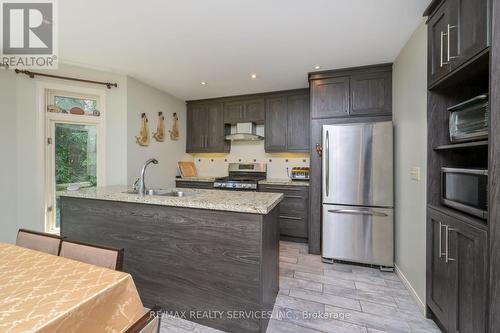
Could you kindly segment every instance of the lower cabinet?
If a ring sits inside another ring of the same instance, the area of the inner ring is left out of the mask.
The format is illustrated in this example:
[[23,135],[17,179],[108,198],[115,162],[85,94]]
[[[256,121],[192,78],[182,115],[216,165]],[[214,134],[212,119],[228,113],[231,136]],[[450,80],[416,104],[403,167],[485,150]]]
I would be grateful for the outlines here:
[[445,331],[467,333],[486,332],[487,294],[487,231],[477,227],[465,217],[461,217],[454,213],[439,209],[428,208],[427,224],[427,304],[434,316]]
[[193,181],[188,181],[176,180],[176,187],[179,188],[186,188],[205,189],[213,189],[214,184],[213,182]]
[[302,242],[306,242],[308,238],[309,193],[309,187],[305,186],[285,185],[286,186],[270,185],[259,185],[259,191],[265,192],[282,193],[284,194],[284,198],[280,204],[280,235],[290,240],[294,240]]

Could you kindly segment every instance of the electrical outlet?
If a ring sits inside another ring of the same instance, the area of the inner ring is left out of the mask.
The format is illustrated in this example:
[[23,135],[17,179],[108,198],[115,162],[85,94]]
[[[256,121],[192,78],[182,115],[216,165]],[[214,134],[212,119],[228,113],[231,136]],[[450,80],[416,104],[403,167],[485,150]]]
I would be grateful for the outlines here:
[[412,167],[410,171],[410,175],[412,180],[419,181],[420,181],[421,177],[421,168],[419,167]]

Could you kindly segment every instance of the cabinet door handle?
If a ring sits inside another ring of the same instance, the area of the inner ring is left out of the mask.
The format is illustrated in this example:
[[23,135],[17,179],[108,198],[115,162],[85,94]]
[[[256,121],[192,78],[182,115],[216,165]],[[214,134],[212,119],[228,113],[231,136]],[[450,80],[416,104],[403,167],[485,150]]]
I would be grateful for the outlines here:
[[444,36],[447,35],[447,34],[441,31],[440,36],[440,67],[444,67],[443,66],[448,64],[448,62],[444,62],[444,46],[443,44]]
[[304,197],[292,195],[285,195],[284,198],[295,199],[301,199]]
[[451,34],[450,30],[458,27],[454,25],[447,24],[447,31],[446,36],[447,34],[447,61],[450,62],[450,59],[454,59],[458,57],[459,56],[450,56],[450,38]]
[[439,258],[441,258],[441,257],[446,254],[442,252],[442,230],[444,226],[440,221],[439,224],[439,250],[438,248],[439,254]]
[[282,215],[281,217],[280,215],[280,218],[294,220],[302,220],[302,218],[289,216]]
[[447,263],[451,261],[455,261],[457,259],[450,258],[449,253],[449,232],[457,230],[455,229],[451,228],[447,225],[445,225],[445,244],[446,248],[445,257],[445,262]]

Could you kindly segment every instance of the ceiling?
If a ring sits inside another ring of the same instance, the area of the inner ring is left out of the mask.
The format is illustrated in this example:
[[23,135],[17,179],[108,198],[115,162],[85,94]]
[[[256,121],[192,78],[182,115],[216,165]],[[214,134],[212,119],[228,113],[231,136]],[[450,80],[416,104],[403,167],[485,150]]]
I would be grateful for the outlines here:
[[[59,51],[61,62],[102,69],[129,75],[180,98],[187,100],[307,87],[307,73],[313,71],[315,65],[321,65],[321,70],[380,63],[393,61],[422,19],[422,13],[430,0],[196,0],[84,0],[59,0],[60,36]],[[256,74],[258,78],[252,79],[251,74]]]

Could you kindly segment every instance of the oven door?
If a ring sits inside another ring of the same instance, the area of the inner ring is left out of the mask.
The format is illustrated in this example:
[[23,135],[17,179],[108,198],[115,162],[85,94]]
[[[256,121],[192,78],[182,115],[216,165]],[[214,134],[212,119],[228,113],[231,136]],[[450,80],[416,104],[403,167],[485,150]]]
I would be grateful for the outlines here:
[[442,168],[441,202],[445,205],[475,216],[485,219],[487,218],[487,206],[488,200],[487,196],[488,176],[488,170],[478,169]]

